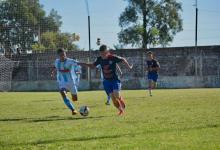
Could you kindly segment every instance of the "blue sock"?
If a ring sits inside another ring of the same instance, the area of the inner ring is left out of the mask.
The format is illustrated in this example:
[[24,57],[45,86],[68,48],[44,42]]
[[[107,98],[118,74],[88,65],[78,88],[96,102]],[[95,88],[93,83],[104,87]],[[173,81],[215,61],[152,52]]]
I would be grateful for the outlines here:
[[70,110],[74,110],[75,109],[73,105],[68,98],[64,98],[64,102],[66,105]]
[[109,95],[108,94],[107,101],[109,104],[110,102],[111,97]]

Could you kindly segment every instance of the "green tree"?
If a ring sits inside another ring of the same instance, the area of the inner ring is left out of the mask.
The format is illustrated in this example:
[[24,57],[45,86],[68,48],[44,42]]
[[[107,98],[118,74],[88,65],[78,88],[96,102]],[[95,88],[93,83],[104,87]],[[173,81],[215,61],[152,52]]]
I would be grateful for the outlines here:
[[34,44],[36,43],[35,39],[41,34],[45,32],[58,32],[60,27],[62,23],[60,20],[61,18],[57,13],[55,10],[51,10],[51,13],[47,17],[42,5],[40,5],[39,0],[6,0],[0,2],[0,39],[1,43],[5,45],[5,47],[10,47],[10,45],[21,45],[22,49],[25,50],[31,49]]
[[182,31],[182,21],[180,13],[182,9],[181,3],[180,3],[175,0],[162,0],[158,1],[154,0],[124,0],[128,2],[128,5],[122,13],[119,18],[119,26],[123,29],[118,34],[119,42],[125,45],[131,44],[133,46],[142,46],[142,48],[146,48],[150,45],[160,45],[165,46],[169,44],[173,40],[174,36],[178,32]]
[[80,49],[74,44],[75,41],[79,41],[79,36],[77,34],[73,33],[74,34],[67,33],[51,32],[46,32],[41,35],[41,39],[42,43],[41,41],[42,46],[46,49],[44,50],[54,50],[58,48],[64,48],[68,50],[76,50]]

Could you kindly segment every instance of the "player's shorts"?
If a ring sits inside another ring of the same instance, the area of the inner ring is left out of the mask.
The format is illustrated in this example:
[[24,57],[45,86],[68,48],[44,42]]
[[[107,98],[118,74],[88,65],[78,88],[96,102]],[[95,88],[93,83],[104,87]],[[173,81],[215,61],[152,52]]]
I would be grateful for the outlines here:
[[75,81],[76,88],[77,87],[79,87],[80,78],[76,78]]
[[149,80],[153,80],[151,81],[157,82],[158,77],[158,73],[154,73],[156,72],[152,73],[148,73],[147,78]]
[[59,82],[59,89],[60,91],[64,90],[68,90],[68,91],[72,93],[70,94],[76,95],[78,91],[76,85],[72,82]]
[[[108,95],[109,97],[109,93],[106,93],[108,92],[104,89],[104,90],[107,96]],[[102,81],[103,85],[104,88],[104,82],[104,81]]]
[[108,96],[110,94],[113,93],[113,91],[120,91],[121,89],[121,81],[119,80],[104,80],[103,83],[104,89],[106,92]]

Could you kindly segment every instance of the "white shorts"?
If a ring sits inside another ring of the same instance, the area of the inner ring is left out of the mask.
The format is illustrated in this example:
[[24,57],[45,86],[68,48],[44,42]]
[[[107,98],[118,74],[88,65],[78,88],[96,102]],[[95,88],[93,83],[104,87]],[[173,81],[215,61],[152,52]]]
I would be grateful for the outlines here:
[[59,85],[59,90],[61,90],[65,89],[71,92],[71,94],[76,95],[78,91],[77,92],[77,88],[76,85],[72,82],[60,82],[58,83]]
[[76,88],[77,87],[79,87],[80,78],[76,78],[75,81]]

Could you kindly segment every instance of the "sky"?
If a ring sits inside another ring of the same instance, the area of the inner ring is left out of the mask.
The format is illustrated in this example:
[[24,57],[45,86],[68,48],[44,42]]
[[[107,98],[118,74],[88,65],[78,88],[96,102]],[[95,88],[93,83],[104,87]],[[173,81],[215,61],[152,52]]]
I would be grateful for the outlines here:
[[[107,44],[110,48],[111,46],[119,44],[117,35],[121,29],[118,24],[118,19],[120,15],[128,4],[125,0],[88,0],[89,12],[91,23],[91,45],[92,49],[98,49],[98,46],[96,44],[97,38],[101,38],[101,43]],[[40,0],[40,2],[44,7],[44,11],[45,9],[48,14],[52,8],[58,11],[59,15],[61,15],[63,24],[62,23],[61,31],[64,32],[76,33],[80,35],[80,41],[75,43],[82,49],[87,50],[89,46],[88,41],[88,14],[85,0]],[[220,45],[220,0],[198,0],[198,45]],[[183,30],[175,35],[173,42],[168,45],[172,47],[191,46],[195,45],[195,8],[193,5],[195,4],[195,0],[177,0],[182,3],[183,10],[181,14],[183,21]]]

